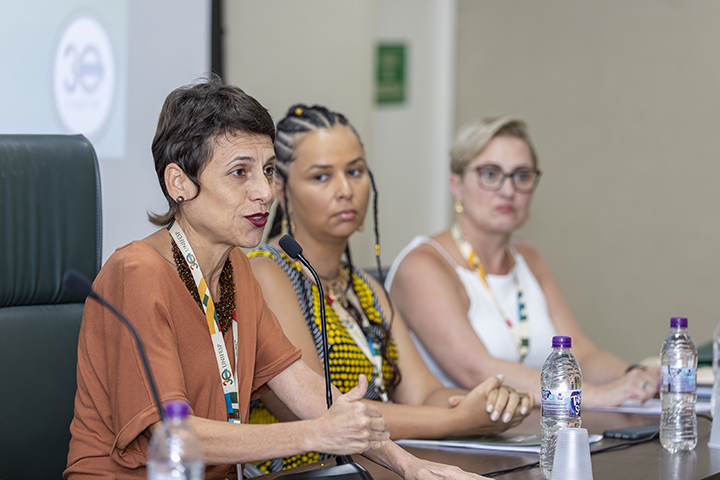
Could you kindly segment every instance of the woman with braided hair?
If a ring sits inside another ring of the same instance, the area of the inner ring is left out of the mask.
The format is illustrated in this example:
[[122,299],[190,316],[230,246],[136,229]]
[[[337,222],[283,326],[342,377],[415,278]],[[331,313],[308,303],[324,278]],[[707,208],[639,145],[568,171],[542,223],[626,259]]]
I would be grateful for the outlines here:
[[[380,267],[377,219],[377,196],[374,183],[359,136],[343,115],[319,106],[294,105],[278,124],[275,143],[276,161],[276,183],[279,203],[269,243],[250,253],[251,265],[269,306],[276,315],[289,339],[302,350],[304,361],[317,372],[322,372],[319,302],[324,300],[327,311],[331,381],[343,392],[354,388],[361,373],[371,380],[365,398],[378,406],[388,423],[391,438],[441,438],[453,435],[496,434],[520,423],[533,407],[533,399],[503,386],[501,377],[492,377],[470,391],[443,387],[427,368],[414,346],[404,321],[394,309],[381,283],[353,265],[348,240],[355,231],[363,228],[371,189],[374,194],[375,253]],[[289,233],[302,245],[304,254],[317,270],[327,296],[322,300],[309,272],[285,255],[276,245],[280,233]],[[265,423],[290,420],[295,417],[272,395],[267,395],[252,407],[250,422]],[[320,454],[311,454],[269,461],[261,465],[262,470],[273,471],[320,459]]]

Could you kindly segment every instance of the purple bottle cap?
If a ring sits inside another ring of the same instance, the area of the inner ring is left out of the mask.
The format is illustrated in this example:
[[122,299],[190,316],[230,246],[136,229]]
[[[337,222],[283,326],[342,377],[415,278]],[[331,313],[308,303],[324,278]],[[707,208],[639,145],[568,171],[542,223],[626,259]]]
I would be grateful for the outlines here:
[[671,328],[687,328],[688,323],[687,318],[683,317],[672,317],[670,322]]
[[182,401],[172,401],[165,404],[164,408],[166,413],[169,418],[184,418],[188,416],[189,410],[189,406],[186,402]]
[[552,348],[571,348],[571,337],[567,336],[554,336],[552,340]]

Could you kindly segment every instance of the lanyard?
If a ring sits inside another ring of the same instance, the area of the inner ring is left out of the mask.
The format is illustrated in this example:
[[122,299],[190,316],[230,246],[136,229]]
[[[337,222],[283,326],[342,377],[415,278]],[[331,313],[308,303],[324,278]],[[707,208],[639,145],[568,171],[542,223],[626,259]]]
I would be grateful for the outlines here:
[[515,340],[521,363],[527,354],[529,349],[529,330],[524,299],[523,294],[515,268],[512,269],[513,277],[517,290],[518,315],[519,323],[517,329],[512,323],[502,308],[497,298],[487,282],[486,274],[480,260],[469,241],[465,238],[460,229],[459,224],[455,223],[451,229],[451,235],[462,256],[466,261],[473,271],[477,273],[486,287],[496,308],[505,321]]
[[382,372],[382,364],[383,360],[380,349],[380,345],[374,340],[370,341],[363,330],[370,328],[369,321],[364,314],[364,312],[355,295],[348,295],[348,300],[362,316],[363,328],[360,327],[354,317],[344,308],[340,302],[329,299],[329,303],[341,321],[346,330],[353,340],[370,362],[373,367],[373,373],[375,376],[375,384],[380,394],[381,400],[385,403],[389,402]]
[[[375,341],[369,341],[368,337],[365,333],[365,329],[370,329],[370,324],[359,301],[355,295],[353,290],[351,295],[347,295],[348,302],[351,302],[356,311],[362,316],[362,327],[358,325],[357,321],[342,304],[329,296],[326,296],[329,304],[355,343],[370,362],[372,366],[375,379],[375,385],[383,402],[388,404],[389,398],[385,386],[382,370],[382,365],[383,359],[381,353],[380,345]],[[344,280],[341,270],[340,279]],[[303,270],[307,268],[302,266]]]
[[[176,220],[172,220],[167,228],[181,252],[190,269],[196,284],[208,326],[215,354],[223,390],[229,422],[234,423],[240,423],[237,383],[237,373],[233,373],[225,347],[224,338],[221,330],[212,298],[193,251],[182,229]],[[238,330],[235,312],[233,312],[233,318],[232,327],[235,359],[237,360],[238,350],[237,342],[238,336]]]

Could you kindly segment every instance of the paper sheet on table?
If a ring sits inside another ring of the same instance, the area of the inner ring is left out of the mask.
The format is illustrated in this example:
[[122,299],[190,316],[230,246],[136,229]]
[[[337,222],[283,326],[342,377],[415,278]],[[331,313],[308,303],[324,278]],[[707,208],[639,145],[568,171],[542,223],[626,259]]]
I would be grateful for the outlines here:
[[[628,400],[624,402],[619,406],[615,407],[587,406],[582,406],[583,410],[606,411],[610,412],[631,413],[654,415],[660,415],[662,410],[660,399],[653,398],[644,403],[634,400]],[[710,401],[698,401],[696,404],[696,413],[710,413]]]
[[[412,440],[408,439],[395,441],[400,445],[411,447],[449,447],[486,450],[505,451],[532,453],[540,453],[540,448],[541,436],[537,434],[529,434],[507,433],[508,432],[495,436],[474,436],[451,439],[435,440]],[[602,435],[589,435],[589,443],[599,442],[602,438]]]

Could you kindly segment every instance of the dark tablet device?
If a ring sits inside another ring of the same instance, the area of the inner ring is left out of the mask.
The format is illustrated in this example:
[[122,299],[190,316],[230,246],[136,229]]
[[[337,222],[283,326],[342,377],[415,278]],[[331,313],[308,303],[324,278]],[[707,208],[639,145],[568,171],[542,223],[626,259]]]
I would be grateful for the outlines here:
[[604,437],[613,438],[635,440],[649,437],[658,433],[659,431],[659,424],[647,424],[645,425],[628,427],[605,430],[603,433]]

